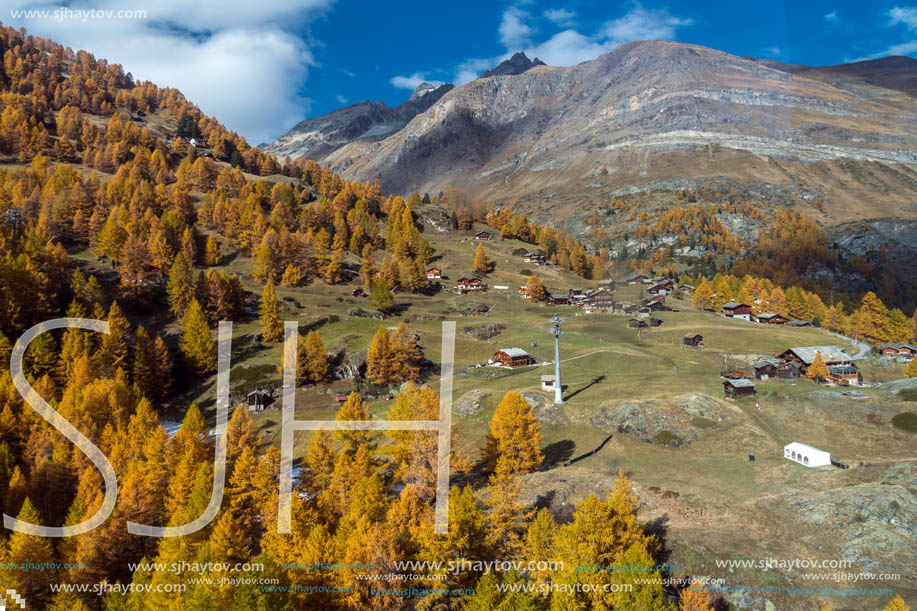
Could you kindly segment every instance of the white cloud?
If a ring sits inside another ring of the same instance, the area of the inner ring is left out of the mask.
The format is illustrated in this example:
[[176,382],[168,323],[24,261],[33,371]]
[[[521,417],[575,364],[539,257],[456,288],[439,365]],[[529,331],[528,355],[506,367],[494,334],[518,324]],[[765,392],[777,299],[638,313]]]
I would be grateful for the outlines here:
[[[531,4],[525,0],[520,0],[503,12],[497,36],[506,51],[494,57],[468,59],[452,69],[452,82],[458,86],[474,80],[482,73],[521,50],[531,59],[538,58],[550,66],[569,66],[593,59],[624,43],[644,39],[676,39],[678,29],[695,24],[692,19],[676,17],[664,9],[646,9],[639,3],[632,4],[627,12],[618,18],[600,24],[592,34],[584,33],[573,27],[569,27],[539,42],[535,40],[536,29],[529,23],[533,16],[521,7]],[[425,80],[439,84],[426,78],[426,73],[417,72],[409,76],[395,76],[390,81],[393,86],[412,90]],[[542,13],[545,18],[559,25],[566,21],[572,24],[575,14],[564,9],[552,9]]]
[[847,62],[856,62],[877,59],[889,56],[909,56],[917,54],[917,40],[892,45],[882,51],[861,57],[844,60]]
[[[658,39],[675,40],[679,28],[693,25],[693,19],[676,17],[664,9],[646,9],[637,2],[626,13],[619,18],[602,23],[593,34],[583,33],[574,28],[565,29],[540,42],[532,40],[534,30],[525,21],[530,18],[530,14],[513,5],[504,12],[499,31],[500,40],[506,50],[504,54],[496,57],[469,59],[455,68],[453,82],[460,85],[475,79],[484,71],[506,59],[521,48],[530,59],[538,58],[549,65],[568,66],[594,59],[624,43],[644,39]],[[547,11],[544,16],[550,19],[551,11]],[[510,39],[517,44],[507,44]]]
[[917,30],[917,7],[895,7],[888,12],[890,26],[894,26],[900,24],[906,25],[909,30]]
[[530,44],[530,38],[533,33],[533,28],[528,25],[525,21],[531,16],[527,12],[513,5],[504,12],[501,23],[498,30],[501,44],[509,50],[517,49]]
[[[29,33],[50,38],[74,49],[84,49],[99,57],[120,64],[138,80],[149,80],[163,87],[175,87],[205,112],[246,137],[252,144],[271,140],[308,113],[309,101],[299,93],[311,67],[316,65],[310,46],[285,28],[306,25],[321,15],[334,0],[297,0],[293,2],[255,4],[243,0],[185,3],[178,0],[166,0],[146,5],[146,19],[17,19],[8,25],[27,27]],[[121,0],[77,0],[68,5],[71,10],[126,10]],[[18,2],[21,9],[53,9],[60,8],[33,0]]]
[[339,94],[336,96],[336,100],[341,104],[347,104],[349,100],[344,96]]
[[677,28],[692,25],[693,19],[684,19],[673,16],[665,9],[649,10],[645,9],[637,3],[630,11],[620,18],[606,23],[602,30],[610,42],[618,44],[635,40],[651,40],[664,39],[669,40],[675,38]]
[[575,23],[576,13],[562,8],[560,9],[551,9],[544,11],[543,16],[550,21],[561,27],[572,27]]
[[[890,56],[911,56],[917,54],[917,40],[912,40],[891,45],[879,52],[853,59],[845,60],[851,62],[870,60]],[[909,31],[917,31],[917,7],[895,7],[888,11],[887,15],[888,19],[887,26],[892,27],[899,25],[905,25]]]
[[783,56],[783,50],[779,47],[775,46],[773,47],[769,47],[763,48],[758,50],[756,54],[761,57],[768,57],[775,58]]
[[471,59],[461,63],[456,67],[453,79],[453,83],[457,86],[471,81],[478,77],[481,73],[493,67],[505,58],[483,58]]
[[560,65],[564,66],[573,65],[593,59],[617,46],[617,43],[611,43],[607,40],[603,41],[582,34],[572,29],[568,29],[554,35],[549,39],[535,46],[527,48],[525,52],[531,58],[537,57],[549,65]]
[[824,21],[828,23],[835,24],[839,23],[840,19],[836,11],[833,11],[824,15]]
[[603,23],[594,34],[588,35],[574,29],[568,29],[555,34],[547,40],[524,49],[529,58],[536,57],[550,65],[568,66],[590,60],[613,49],[621,44],[637,40],[672,40],[676,38],[678,28],[693,25],[693,20],[674,16],[664,9],[650,10],[644,8],[639,4],[635,4],[628,12],[616,19]]
[[390,79],[390,82],[394,87],[413,90],[425,82],[435,86],[442,85],[441,81],[429,79],[426,77],[425,73],[416,72],[409,76],[396,76]]

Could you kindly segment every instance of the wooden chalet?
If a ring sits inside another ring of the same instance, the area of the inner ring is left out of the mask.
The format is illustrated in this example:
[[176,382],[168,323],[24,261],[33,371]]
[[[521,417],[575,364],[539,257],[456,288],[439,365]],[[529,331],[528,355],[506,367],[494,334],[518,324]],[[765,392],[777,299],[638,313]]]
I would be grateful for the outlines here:
[[641,274],[634,274],[625,278],[624,282],[629,285],[634,285],[643,283],[646,277],[645,275]]
[[773,358],[763,358],[754,364],[753,368],[756,380],[766,380],[773,377],[777,377],[777,369],[781,362],[779,359]]
[[787,326],[795,327],[799,328],[804,327],[812,327],[813,323],[811,321],[801,320],[791,320],[786,323]]
[[801,374],[805,375],[809,366],[814,363],[816,354],[820,353],[822,358],[829,367],[843,365],[853,365],[851,357],[845,353],[840,347],[832,345],[798,347],[790,348],[777,356],[777,358],[784,362],[793,362],[797,363]]
[[880,346],[878,350],[881,355],[885,357],[909,360],[917,356],[917,345],[903,342],[897,343],[887,343]]
[[260,390],[251,391],[247,396],[247,403],[249,411],[261,412],[271,400],[267,394]]
[[493,361],[498,365],[509,368],[513,368],[527,366],[535,364],[535,359],[524,350],[519,348],[508,348],[499,350],[494,354]]
[[827,380],[841,386],[859,386],[859,371],[854,365],[833,365],[828,367],[829,375]]
[[796,379],[802,377],[803,374],[799,363],[795,361],[784,361],[778,358],[770,357],[766,357],[761,359],[754,364],[753,368],[756,380],[766,380],[771,378],[788,379]]
[[755,384],[749,380],[742,378],[738,379],[728,379],[723,381],[724,391],[724,397],[728,399],[738,399],[744,397],[754,397],[756,393]]
[[683,337],[683,344],[689,346],[696,347],[700,347],[704,345],[703,338],[701,334],[690,332],[692,333],[686,333]]
[[568,295],[564,294],[550,294],[546,296],[545,301],[548,305],[570,305],[570,299]]
[[474,237],[475,240],[490,240],[491,238],[491,233],[487,231],[480,231],[475,234]]
[[427,279],[442,279],[442,270],[438,268],[430,268],[426,273]]
[[670,279],[666,279],[650,286],[647,290],[647,294],[652,295],[666,295],[670,293],[674,290],[674,282]]
[[632,328],[636,329],[645,328],[648,326],[646,322],[639,318],[631,318],[627,324],[628,328]]
[[542,264],[546,261],[545,255],[540,253],[531,252],[527,253],[523,256],[523,260],[525,263]]
[[651,317],[648,322],[651,327],[657,327],[662,325],[663,323],[662,319],[655,317]]
[[365,292],[362,288],[356,288],[351,291],[351,295],[355,297],[360,297],[362,298],[367,296]]
[[651,299],[642,301],[642,308],[646,309],[651,312],[668,311],[672,311],[664,303],[655,299]]
[[732,318],[738,318],[750,321],[752,314],[751,306],[740,302],[729,302],[725,304],[724,303],[722,312],[725,317]]
[[761,324],[783,325],[787,323],[788,319],[779,314],[773,313],[762,313],[755,316],[755,321]]
[[482,291],[483,289],[483,284],[478,278],[470,277],[463,277],[458,279],[457,283],[453,288],[458,292],[462,293]]
[[593,311],[598,310],[612,310],[614,303],[614,292],[606,288],[599,288],[587,292],[585,296],[584,305]]

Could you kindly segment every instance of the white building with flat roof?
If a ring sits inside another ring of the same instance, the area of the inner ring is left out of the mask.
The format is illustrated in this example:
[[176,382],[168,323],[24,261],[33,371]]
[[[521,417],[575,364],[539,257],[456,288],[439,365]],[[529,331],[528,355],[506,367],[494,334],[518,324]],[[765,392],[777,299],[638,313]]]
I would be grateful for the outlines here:
[[785,446],[784,451],[784,457],[788,459],[808,467],[814,467],[829,466],[831,462],[829,453],[807,445],[797,442],[793,442]]

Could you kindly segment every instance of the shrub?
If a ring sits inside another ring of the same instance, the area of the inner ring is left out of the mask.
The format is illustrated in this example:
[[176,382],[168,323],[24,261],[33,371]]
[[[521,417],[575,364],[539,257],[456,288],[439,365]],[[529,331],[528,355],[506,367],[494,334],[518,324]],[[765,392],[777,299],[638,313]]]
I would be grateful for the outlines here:
[[659,432],[653,437],[653,441],[661,445],[666,445],[679,446],[683,443],[681,438],[677,435],[669,431],[665,430]]
[[696,416],[692,419],[691,423],[694,427],[699,428],[708,428],[712,427],[716,425],[716,421],[712,420],[712,419],[700,416]]
[[902,430],[913,433],[917,433],[917,414],[910,412],[903,412],[895,415],[892,419],[892,424],[896,427]]

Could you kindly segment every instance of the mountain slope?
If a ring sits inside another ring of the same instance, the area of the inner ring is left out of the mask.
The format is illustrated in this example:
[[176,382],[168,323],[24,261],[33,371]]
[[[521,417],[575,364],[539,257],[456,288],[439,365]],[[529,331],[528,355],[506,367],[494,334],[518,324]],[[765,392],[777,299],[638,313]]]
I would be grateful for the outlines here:
[[260,147],[265,151],[282,159],[288,155],[294,158],[320,159],[346,144],[363,139],[378,139],[399,130],[418,114],[424,111],[436,102],[454,86],[449,83],[436,87],[426,82],[417,87],[409,99],[395,108],[390,108],[381,101],[373,103],[366,101],[333,111],[324,115],[302,121],[274,142]]
[[826,81],[836,86],[844,86],[851,83],[858,83],[900,91],[912,97],[917,96],[917,59],[903,56],[891,56],[883,58],[830,66],[810,67],[812,66],[786,64],[775,60],[754,60],[774,68],[809,78]]
[[535,66],[521,74],[481,78],[450,91],[401,129],[384,138],[352,142],[318,158],[347,177],[362,180],[379,178],[387,190],[402,192],[418,189],[434,192],[453,184],[496,202],[524,201],[530,212],[546,206],[554,218],[622,190],[666,188],[683,180],[723,180],[741,189],[791,191],[803,203],[822,197],[831,222],[914,214],[914,196],[917,189],[917,100],[897,91],[872,86],[838,68],[811,74],[845,82],[842,87],[700,46],[660,41],[643,41],[626,44],[590,62],[566,68]]

